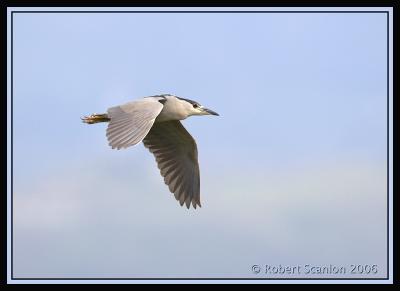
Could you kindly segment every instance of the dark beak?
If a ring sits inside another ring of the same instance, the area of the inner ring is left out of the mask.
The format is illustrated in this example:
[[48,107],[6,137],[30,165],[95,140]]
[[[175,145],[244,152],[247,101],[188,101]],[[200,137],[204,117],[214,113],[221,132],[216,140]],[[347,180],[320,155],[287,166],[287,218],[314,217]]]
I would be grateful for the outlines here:
[[211,110],[207,108],[203,108],[203,111],[211,115],[219,116],[219,114],[214,111]]

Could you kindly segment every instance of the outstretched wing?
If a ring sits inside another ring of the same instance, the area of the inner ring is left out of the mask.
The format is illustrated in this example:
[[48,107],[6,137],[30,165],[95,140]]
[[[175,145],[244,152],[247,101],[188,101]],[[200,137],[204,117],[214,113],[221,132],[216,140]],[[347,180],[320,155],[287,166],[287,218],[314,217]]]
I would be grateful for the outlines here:
[[153,153],[156,159],[158,166],[166,184],[179,202],[181,206],[185,203],[188,209],[191,203],[195,209],[197,205],[201,207],[200,200],[200,178],[197,147],[195,141],[179,121],[175,121],[156,122],[153,126],[143,141],[144,145]]
[[109,144],[113,149],[115,148],[119,149],[128,147],[136,144],[143,140],[153,125],[155,119],[162,110],[163,106],[158,100],[157,98],[145,98],[141,100],[138,100],[114,107],[108,109],[107,114],[110,119],[106,133]]

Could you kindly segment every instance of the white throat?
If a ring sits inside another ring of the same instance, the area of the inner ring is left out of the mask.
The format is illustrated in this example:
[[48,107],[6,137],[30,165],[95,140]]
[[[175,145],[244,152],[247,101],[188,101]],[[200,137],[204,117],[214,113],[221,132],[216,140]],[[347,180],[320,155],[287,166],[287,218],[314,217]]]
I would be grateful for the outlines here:
[[183,101],[179,99],[174,96],[166,96],[166,101],[164,102],[164,106],[162,110],[156,119],[156,123],[157,121],[159,122],[173,120],[181,120],[185,119],[191,115],[190,108],[190,107],[187,102]]

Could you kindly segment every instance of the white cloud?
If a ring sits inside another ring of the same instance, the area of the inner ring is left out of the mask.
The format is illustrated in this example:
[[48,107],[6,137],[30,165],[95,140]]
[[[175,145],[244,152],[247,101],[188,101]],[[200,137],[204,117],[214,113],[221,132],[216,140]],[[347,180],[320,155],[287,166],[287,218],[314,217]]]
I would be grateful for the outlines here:
[[189,210],[180,207],[163,183],[150,154],[140,160],[141,149],[134,157],[130,154],[130,159],[120,158],[70,162],[70,166],[62,171],[52,173],[47,180],[37,184],[35,188],[25,187],[23,192],[15,193],[16,274],[30,276],[123,276],[177,276],[181,275],[210,276],[250,276],[249,268],[252,264],[281,263],[299,264],[312,263],[352,263],[375,262],[380,264],[384,271],[385,221],[385,174],[383,165],[369,164],[361,161],[350,163],[340,161],[315,164],[303,169],[294,169],[283,172],[265,172],[255,169],[251,172],[202,172],[203,209]]

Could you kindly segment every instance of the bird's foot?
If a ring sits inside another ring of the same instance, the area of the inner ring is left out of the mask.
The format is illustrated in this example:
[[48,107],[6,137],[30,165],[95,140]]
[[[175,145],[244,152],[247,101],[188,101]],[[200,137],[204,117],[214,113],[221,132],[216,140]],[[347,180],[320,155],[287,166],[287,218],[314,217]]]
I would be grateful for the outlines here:
[[107,114],[93,114],[89,116],[85,116],[81,118],[82,122],[89,124],[92,124],[102,122],[108,122],[110,120]]

